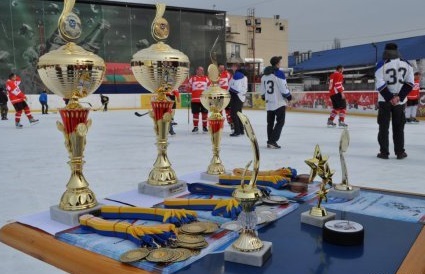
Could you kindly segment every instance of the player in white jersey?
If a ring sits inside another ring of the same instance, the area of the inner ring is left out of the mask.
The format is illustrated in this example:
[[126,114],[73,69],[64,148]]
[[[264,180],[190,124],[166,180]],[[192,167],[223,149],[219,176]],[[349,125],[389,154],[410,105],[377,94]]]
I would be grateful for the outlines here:
[[275,56],[271,58],[270,62],[271,66],[265,68],[264,73],[261,79],[261,91],[263,99],[266,101],[267,119],[267,135],[268,139],[267,144],[268,149],[269,148],[277,149],[281,147],[276,143],[279,139],[285,122],[286,108],[287,102],[291,100],[292,97],[287,85],[286,79],[283,71],[279,70],[280,64],[282,57]]
[[403,159],[407,157],[404,146],[404,142],[405,108],[405,104],[407,100],[407,96],[414,86],[414,81],[413,70],[410,64],[406,61],[400,58],[400,56],[397,45],[393,43],[387,43],[383,55],[383,60],[376,65],[375,78],[375,82],[376,88],[379,92],[378,101],[378,116],[377,121],[379,125],[378,140],[380,151],[377,155],[378,158],[385,159],[389,159],[389,130],[390,120],[392,123],[392,130],[394,146],[394,151],[397,159]]

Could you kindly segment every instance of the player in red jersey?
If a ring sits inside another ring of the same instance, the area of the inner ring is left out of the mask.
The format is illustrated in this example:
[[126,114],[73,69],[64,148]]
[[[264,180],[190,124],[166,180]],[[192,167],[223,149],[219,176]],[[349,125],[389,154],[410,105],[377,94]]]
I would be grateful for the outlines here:
[[204,132],[208,132],[207,123],[208,115],[208,111],[201,103],[201,99],[202,92],[206,90],[211,84],[210,79],[204,75],[204,68],[200,65],[196,70],[196,75],[189,78],[188,85],[189,91],[192,95],[191,102],[191,106],[193,118],[193,123],[194,127],[192,132],[198,132],[199,114],[202,113],[202,126]]
[[329,93],[333,108],[330,115],[328,119],[327,125],[333,127],[337,125],[333,121],[339,113],[339,127],[345,127],[349,126],[345,123],[346,109],[346,103],[343,84],[344,78],[342,73],[344,68],[340,65],[338,65],[335,72],[330,75],[329,89]]
[[416,72],[415,74],[414,72],[414,86],[412,90],[410,92],[407,97],[406,109],[405,114],[407,123],[419,123],[419,122],[416,118],[420,94],[420,84],[421,76],[420,72]]
[[39,119],[34,119],[32,115],[29,107],[26,102],[26,95],[20,90],[19,86],[21,82],[21,78],[12,72],[6,82],[6,89],[8,92],[9,98],[16,111],[15,116],[15,120],[16,128],[21,128],[23,127],[20,121],[23,110],[29,120],[30,124],[34,124],[38,123]]
[[[218,64],[219,73],[219,81],[218,83],[220,87],[221,88],[228,91],[229,89],[229,81],[232,77],[232,74],[228,71],[226,70],[224,65],[222,64]],[[234,129],[233,123],[231,117],[231,111],[230,104],[228,104],[225,109],[225,113],[228,124],[230,125],[232,130]]]

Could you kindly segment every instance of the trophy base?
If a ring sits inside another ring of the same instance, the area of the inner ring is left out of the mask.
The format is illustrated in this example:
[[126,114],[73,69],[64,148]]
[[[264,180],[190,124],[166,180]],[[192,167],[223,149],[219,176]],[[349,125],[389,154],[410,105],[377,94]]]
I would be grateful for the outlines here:
[[219,180],[219,176],[222,175],[231,175],[231,173],[226,172],[222,174],[219,175],[209,174],[206,172],[202,172],[200,175],[201,180],[209,181],[217,183]]
[[185,191],[187,188],[186,183],[185,181],[177,180],[177,183],[170,185],[158,186],[152,185],[150,184],[146,181],[139,183],[138,188],[138,192],[141,193],[152,196],[165,198],[171,196],[172,196]]
[[340,198],[348,200],[351,200],[360,195],[360,188],[350,186],[351,190],[338,189],[334,188],[330,189],[328,193],[328,196],[331,197]]
[[101,204],[97,204],[97,205],[91,208],[87,209],[73,211],[69,211],[60,209],[58,205],[51,206],[50,209],[50,218],[55,221],[71,226],[78,226],[79,224],[79,218],[81,215],[88,214],[99,215],[100,213]]
[[233,262],[243,264],[260,267],[271,257],[272,253],[272,242],[262,241],[263,247],[259,251],[249,252],[243,252],[236,249],[231,245],[225,249],[224,256],[225,261]]
[[319,227],[323,227],[326,222],[332,220],[334,220],[336,216],[336,214],[332,212],[327,212],[327,215],[325,216],[312,216],[310,213],[310,211],[306,211],[301,214],[301,222],[307,224]]

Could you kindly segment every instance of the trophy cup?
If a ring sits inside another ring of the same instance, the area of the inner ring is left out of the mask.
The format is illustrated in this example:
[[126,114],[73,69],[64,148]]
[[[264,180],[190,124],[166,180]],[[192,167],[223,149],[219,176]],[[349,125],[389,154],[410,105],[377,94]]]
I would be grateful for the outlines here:
[[327,195],[331,186],[332,188],[332,178],[334,171],[330,170],[328,162],[328,157],[322,155],[320,151],[320,147],[316,145],[314,153],[313,158],[305,161],[307,165],[311,168],[311,171],[309,180],[313,181],[317,174],[322,178],[319,191],[317,192],[318,196],[318,205],[313,207],[308,211],[301,213],[301,222],[304,223],[320,227],[322,227],[327,221],[335,219],[335,213],[331,212],[327,212],[327,210],[321,206],[322,201],[327,199]]
[[185,182],[177,180],[177,177],[172,167],[167,155],[167,148],[168,144],[167,140],[171,120],[174,114],[172,110],[173,102],[168,100],[165,95],[167,91],[171,91],[179,87],[187,77],[189,69],[189,60],[187,56],[181,52],[172,48],[168,45],[161,41],[167,38],[169,33],[169,25],[165,18],[162,17],[165,11],[165,4],[157,4],[156,16],[152,23],[151,32],[154,39],[158,42],[145,49],[143,49],[134,54],[131,63],[131,67],[136,80],[144,87],[151,92],[156,93],[156,95],[151,103],[152,107],[150,115],[154,123],[154,131],[156,135],[157,142],[156,143],[158,151],[157,158],[147,180],[139,184],[139,192],[161,197],[166,197],[184,191],[186,187]]
[[342,133],[340,139],[339,150],[341,165],[342,176],[342,180],[341,184],[334,185],[333,189],[329,190],[329,196],[351,200],[359,195],[360,191],[359,187],[353,187],[349,185],[347,168],[344,155],[348,148],[350,139],[348,130],[345,128]]
[[41,79],[47,88],[56,94],[70,100],[66,107],[58,109],[62,119],[62,123],[57,120],[57,127],[64,135],[66,148],[69,154],[70,161],[68,163],[71,169],[71,176],[66,186],[67,190],[62,195],[59,206],[52,206],[50,210],[51,218],[60,222],[72,225],[78,224],[78,216],[86,213],[95,209],[97,202],[94,194],[89,188],[88,183],[83,174],[84,154],[88,129],[91,125],[91,121],[88,117],[90,109],[82,107],[78,100],[94,92],[100,85],[105,74],[106,67],[102,58],[76,45],[73,41],[77,40],[81,33],[81,22],[77,15],[71,12],[76,0],[65,0],[63,11],[59,19],[58,29],[61,36],[68,43],[58,48],[50,51],[39,58],[37,69]]
[[248,118],[243,114],[238,112],[239,117],[244,126],[247,135],[250,140],[254,156],[254,162],[252,175],[249,183],[245,184],[244,178],[247,170],[251,162],[247,165],[241,181],[241,185],[233,192],[232,196],[240,203],[242,210],[238,218],[242,228],[238,239],[230,246],[225,251],[225,260],[228,261],[256,266],[260,266],[272,255],[272,243],[260,240],[257,234],[256,227],[258,220],[255,211],[255,203],[261,198],[262,193],[256,186],[256,182],[259,170],[259,149],[256,137]]
[[[230,95],[228,91],[221,88],[218,86],[219,74],[215,54],[211,49],[210,55],[212,63],[208,68],[208,76],[212,82],[212,86],[202,93],[201,98],[201,103],[211,114],[208,118],[208,129],[211,137],[213,156],[206,172],[201,173],[201,179],[213,181],[218,181],[218,176],[225,173],[225,168],[219,156],[221,137],[225,118],[221,115],[221,111],[230,103]],[[213,50],[218,40],[218,36],[212,48]]]

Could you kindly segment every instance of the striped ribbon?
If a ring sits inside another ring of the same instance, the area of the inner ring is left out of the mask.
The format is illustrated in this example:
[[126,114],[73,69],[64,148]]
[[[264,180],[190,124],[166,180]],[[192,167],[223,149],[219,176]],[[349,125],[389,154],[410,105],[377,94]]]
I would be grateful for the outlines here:
[[[264,175],[262,176],[258,176],[256,183],[258,186],[262,186],[271,187],[277,189],[281,189],[287,185],[291,180],[290,178],[282,176],[274,175]],[[219,176],[219,184],[226,185],[240,185],[242,179],[242,175],[225,175],[225,174]],[[251,176],[245,176],[244,179],[245,183],[249,183]]]
[[175,209],[153,208],[134,207],[126,206],[111,206],[102,206],[100,216],[106,219],[138,219],[156,221],[164,223],[170,223],[179,226],[183,224],[189,223],[197,220],[197,214],[195,211],[191,211],[183,209]]
[[134,225],[122,220],[115,221],[107,220],[88,214],[86,214],[79,217],[79,221],[82,228],[89,230],[104,236],[113,237],[129,240],[140,246],[158,247],[158,245],[167,245],[169,240],[176,237],[176,227],[172,224],[161,224],[152,226]]
[[[236,188],[236,186],[228,185],[208,184],[204,183],[188,183],[187,186],[188,190],[191,194],[206,195],[211,196],[209,195],[227,196],[231,197],[233,192]],[[272,192],[269,188],[262,186],[257,187],[264,193],[268,195]]]
[[166,198],[164,201],[164,206],[167,208],[181,208],[195,210],[199,210],[212,211],[212,215],[217,216],[221,216],[227,218],[236,219],[242,209],[238,202],[234,199],[201,199],[179,198]]

